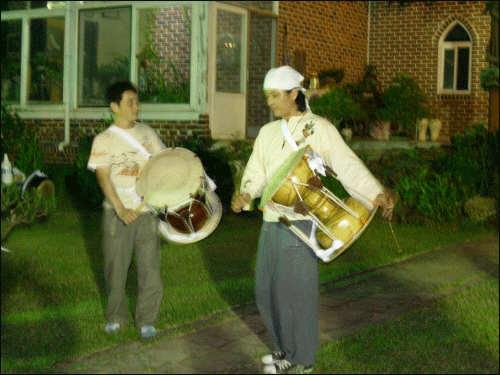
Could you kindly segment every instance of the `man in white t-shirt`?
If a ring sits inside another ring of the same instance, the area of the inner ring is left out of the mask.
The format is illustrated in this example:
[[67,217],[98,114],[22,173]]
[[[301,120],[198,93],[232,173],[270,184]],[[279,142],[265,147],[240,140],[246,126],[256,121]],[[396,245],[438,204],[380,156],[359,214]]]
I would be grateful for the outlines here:
[[166,148],[155,131],[148,126],[137,122],[139,110],[137,89],[129,82],[119,82],[109,88],[107,94],[111,109],[115,116],[114,123],[107,129],[95,137],[88,162],[88,168],[95,172],[100,186],[105,196],[103,220],[103,247],[105,267],[105,278],[108,301],[106,311],[107,324],[104,332],[111,333],[118,332],[127,321],[127,308],[125,288],[127,276],[135,247],[138,277],[138,293],[135,317],[135,324],[144,339],[154,338],[157,332],[155,327],[163,294],[163,286],[160,273],[161,267],[160,238],[157,232],[159,219],[145,207],[136,213],[142,202],[135,192],[135,183],[141,169],[151,156]]
[[[253,150],[244,172],[239,196],[233,201],[232,209],[238,213],[255,198],[259,197],[278,169],[299,147],[308,144],[335,173],[348,192],[371,210],[376,203],[382,208],[384,217],[391,218],[394,206],[394,200],[343,140],[338,131],[329,121],[308,111],[307,102],[301,84],[304,77],[288,65],[269,70],[264,81],[264,91],[269,106],[276,116],[283,118],[263,126],[256,139]],[[319,337],[318,322],[318,268],[316,255],[308,246],[273,215],[265,209],[258,247],[255,280],[256,302],[276,352],[261,358],[265,366],[264,373],[310,372],[315,360]],[[287,212],[287,218],[305,233],[310,233],[312,223],[304,219],[300,213]]]

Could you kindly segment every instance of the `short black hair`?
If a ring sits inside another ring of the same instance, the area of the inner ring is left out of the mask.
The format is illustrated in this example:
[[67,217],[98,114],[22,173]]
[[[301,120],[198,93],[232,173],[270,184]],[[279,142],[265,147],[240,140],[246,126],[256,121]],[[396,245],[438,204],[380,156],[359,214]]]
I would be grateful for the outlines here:
[[117,82],[111,85],[108,89],[106,95],[109,104],[114,103],[119,104],[123,97],[123,93],[126,91],[131,91],[137,94],[138,93],[137,89],[131,82],[127,81],[120,81],[122,82]]
[[[306,99],[304,93],[300,90],[297,89],[298,91],[297,97],[296,97],[295,101],[300,112],[305,112],[307,108],[306,103]],[[290,94],[293,90],[293,89],[286,92],[289,94]]]

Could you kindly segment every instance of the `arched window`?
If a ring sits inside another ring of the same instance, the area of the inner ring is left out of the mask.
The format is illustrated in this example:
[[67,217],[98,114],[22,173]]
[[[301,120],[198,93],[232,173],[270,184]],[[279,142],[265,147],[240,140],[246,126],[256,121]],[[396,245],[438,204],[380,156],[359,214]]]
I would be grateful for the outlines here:
[[438,93],[443,94],[467,94],[471,92],[471,70],[472,40],[465,26],[458,21],[454,21],[446,30],[441,37],[439,43],[439,72]]

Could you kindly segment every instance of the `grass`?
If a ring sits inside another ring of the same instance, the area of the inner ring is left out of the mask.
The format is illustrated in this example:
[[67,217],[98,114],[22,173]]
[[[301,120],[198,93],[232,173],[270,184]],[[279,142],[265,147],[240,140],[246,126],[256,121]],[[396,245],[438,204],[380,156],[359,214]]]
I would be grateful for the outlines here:
[[499,314],[498,310],[499,290],[498,280],[487,280],[451,296],[442,299],[433,304],[408,313],[379,325],[373,325],[355,335],[328,344],[319,349],[314,371],[318,373],[329,374],[334,373],[411,373],[435,374],[442,373],[450,374],[477,373],[498,373],[499,355]]
[[[135,307],[137,284],[135,264],[130,268],[127,289],[130,318],[121,335],[109,337],[102,332],[105,323],[104,312],[106,301],[103,278],[100,229],[102,213],[80,211],[74,207],[69,196],[59,196],[58,210],[47,219],[28,226],[17,226],[2,245],[13,251],[9,253],[2,252],[1,338],[2,372],[52,372],[55,364],[138,338],[138,334],[132,322]],[[184,245],[162,242],[162,273],[165,292],[156,328],[163,330],[213,314],[254,300],[253,279],[258,236],[262,220],[260,212],[243,216],[225,214],[214,233],[201,242]],[[320,264],[320,283],[402,259],[407,256],[491,233],[491,228],[478,227],[429,229],[415,226],[395,225],[394,229],[404,253],[398,255],[388,224],[377,216],[354,245],[331,264]]]

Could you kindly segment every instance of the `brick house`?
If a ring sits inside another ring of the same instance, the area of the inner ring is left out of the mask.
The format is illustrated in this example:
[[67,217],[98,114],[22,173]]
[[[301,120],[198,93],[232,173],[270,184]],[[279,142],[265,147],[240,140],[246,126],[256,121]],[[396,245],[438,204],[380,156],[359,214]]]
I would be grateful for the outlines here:
[[[488,125],[489,94],[480,88],[480,71],[488,66],[485,51],[490,41],[491,25],[490,16],[484,14],[485,2],[451,1],[429,2],[347,2],[314,1],[148,2],[84,2],[4,2],[2,10],[2,102],[12,104],[26,121],[36,126],[38,139],[47,162],[73,162],[81,136],[93,136],[111,115],[103,100],[104,86],[113,80],[128,79],[137,84],[141,93],[141,120],[155,128],[168,146],[191,136],[210,136],[215,139],[254,138],[260,127],[272,118],[261,90],[264,74],[272,67],[289,63],[308,77],[315,72],[337,68],[346,70],[342,84],[359,82],[368,65],[376,65],[382,88],[387,88],[397,72],[407,72],[422,87],[428,98],[426,105],[443,123],[442,140],[474,124]],[[47,79],[49,71],[40,68],[51,64],[60,74],[59,85]],[[12,70],[4,69],[4,58],[8,63],[19,62]]]

